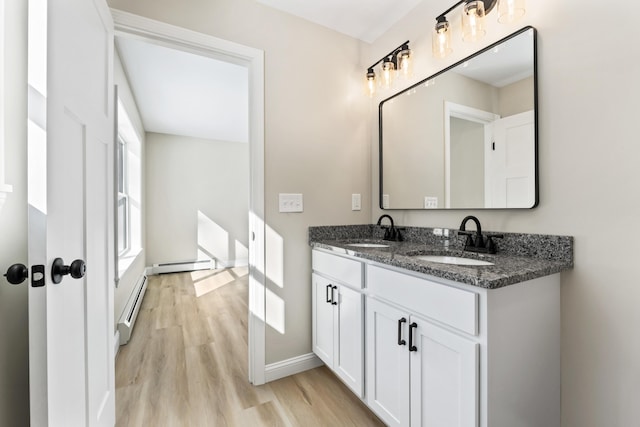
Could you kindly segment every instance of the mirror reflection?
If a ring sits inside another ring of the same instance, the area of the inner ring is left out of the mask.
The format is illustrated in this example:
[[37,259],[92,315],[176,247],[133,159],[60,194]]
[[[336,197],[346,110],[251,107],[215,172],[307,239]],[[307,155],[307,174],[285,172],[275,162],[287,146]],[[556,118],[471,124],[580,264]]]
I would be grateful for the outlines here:
[[380,103],[380,202],[382,209],[513,208],[533,208],[537,203],[537,166],[535,44],[535,29],[527,27],[493,45],[398,94]]

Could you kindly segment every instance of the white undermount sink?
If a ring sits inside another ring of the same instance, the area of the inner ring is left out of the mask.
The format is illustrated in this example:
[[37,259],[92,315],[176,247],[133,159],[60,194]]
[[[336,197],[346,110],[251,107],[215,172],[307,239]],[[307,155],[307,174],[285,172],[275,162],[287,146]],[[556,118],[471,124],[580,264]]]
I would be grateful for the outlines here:
[[346,246],[356,247],[367,248],[386,248],[390,246],[386,244],[372,243],[353,243],[351,244],[347,244]]
[[476,259],[451,256],[429,255],[423,256],[416,256],[415,258],[419,260],[434,262],[438,263],[458,265],[479,266],[485,266],[494,265],[494,263],[486,261]]

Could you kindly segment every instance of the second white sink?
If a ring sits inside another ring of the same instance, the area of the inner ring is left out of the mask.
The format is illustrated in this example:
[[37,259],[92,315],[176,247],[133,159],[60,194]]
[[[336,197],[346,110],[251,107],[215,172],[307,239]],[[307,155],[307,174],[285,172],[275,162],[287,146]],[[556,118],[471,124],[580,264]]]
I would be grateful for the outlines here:
[[476,259],[451,256],[429,255],[423,256],[416,256],[415,258],[420,260],[433,262],[447,264],[459,265],[480,266],[484,266],[495,265],[493,263],[486,261]]

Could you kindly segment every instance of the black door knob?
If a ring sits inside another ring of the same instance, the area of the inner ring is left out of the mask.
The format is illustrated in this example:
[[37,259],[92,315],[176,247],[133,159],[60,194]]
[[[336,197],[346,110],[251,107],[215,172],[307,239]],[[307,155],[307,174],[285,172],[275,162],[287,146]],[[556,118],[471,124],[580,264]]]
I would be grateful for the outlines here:
[[28,278],[28,269],[25,265],[21,264],[14,264],[9,267],[7,271],[4,275],[9,283],[16,285],[20,284]]
[[84,277],[86,270],[86,266],[84,261],[79,259],[74,260],[70,266],[64,265],[64,261],[60,258],[56,258],[53,263],[51,273],[52,277],[52,281],[55,285],[61,282],[63,276],[69,274],[76,279]]

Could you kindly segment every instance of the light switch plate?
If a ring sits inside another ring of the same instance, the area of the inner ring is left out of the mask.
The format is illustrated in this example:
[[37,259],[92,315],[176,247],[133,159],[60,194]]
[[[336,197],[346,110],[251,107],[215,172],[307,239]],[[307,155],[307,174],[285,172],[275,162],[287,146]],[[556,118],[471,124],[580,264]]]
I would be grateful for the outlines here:
[[279,212],[303,212],[303,194],[281,193],[279,195]]
[[361,194],[352,194],[352,211],[360,211],[361,209]]

